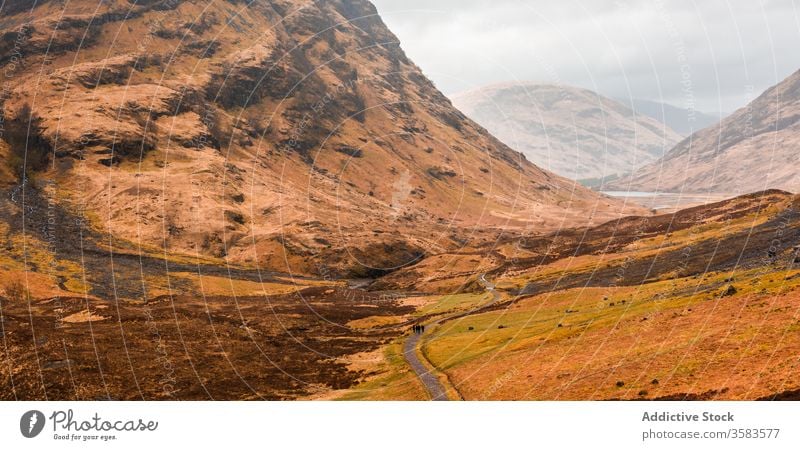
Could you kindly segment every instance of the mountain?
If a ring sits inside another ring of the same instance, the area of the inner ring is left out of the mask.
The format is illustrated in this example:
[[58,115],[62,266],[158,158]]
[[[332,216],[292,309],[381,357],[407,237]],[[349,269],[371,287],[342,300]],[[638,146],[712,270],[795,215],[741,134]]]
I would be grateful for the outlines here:
[[[65,2],[5,2],[0,18],[0,63],[8,76],[2,106],[5,130],[1,152],[9,163],[2,175],[8,189],[24,190],[23,202],[41,207],[52,205],[79,219],[109,245],[169,255],[188,255],[213,261],[304,273],[372,276],[416,260],[420,254],[463,245],[476,229],[527,228],[546,231],[567,223],[614,218],[627,207],[535,166],[457,111],[406,56],[369,1],[355,0],[308,3],[294,0],[248,2],[231,0],[80,1]],[[16,218],[22,203],[14,203],[5,211]]]
[[522,152],[537,165],[567,177],[580,180],[607,177],[628,172],[659,158],[681,138],[679,134],[653,119],[641,115],[637,116],[626,106],[588,90],[572,87],[527,83],[505,83],[481,88],[453,96],[453,103],[471,118],[482,125],[509,146]]
[[747,193],[773,188],[794,192],[800,191],[800,174],[796,169],[800,156],[796,151],[800,134],[800,70],[777,85],[770,88],[746,106],[736,111],[715,126],[699,131],[682,141],[662,159],[634,172],[632,176],[615,181],[606,187],[616,190],[675,192],[702,192]]
[[688,136],[694,132],[718,124],[721,120],[720,116],[705,113],[690,109],[681,108],[668,104],[642,99],[619,99],[618,101],[624,105],[629,105],[639,115],[643,115],[654,119],[665,125],[684,137]]

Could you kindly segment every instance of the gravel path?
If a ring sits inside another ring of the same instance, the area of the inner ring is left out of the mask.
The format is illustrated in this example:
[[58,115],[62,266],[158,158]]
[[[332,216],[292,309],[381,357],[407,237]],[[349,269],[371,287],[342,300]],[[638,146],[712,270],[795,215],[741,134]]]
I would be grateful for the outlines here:
[[[449,400],[446,393],[446,389],[437,376],[428,369],[428,367],[435,367],[427,359],[424,364],[420,358],[420,354],[416,351],[425,333],[412,333],[406,340],[404,344],[403,351],[406,361],[426,388],[432,400],[437,401],[445,401]],[[479,282],[483,285],[487,292],[492,293],[493,297],[489,303],[482,305],[467,313],[460,313],[445,317],[430,323],[433,325],[438,325],[455,317],[461,318],[495,303],[500,299],[500,295],[495,289],[494,285],[486,280],[484,273],[479,277]],[[426,327],[430,325],[426,323]]]

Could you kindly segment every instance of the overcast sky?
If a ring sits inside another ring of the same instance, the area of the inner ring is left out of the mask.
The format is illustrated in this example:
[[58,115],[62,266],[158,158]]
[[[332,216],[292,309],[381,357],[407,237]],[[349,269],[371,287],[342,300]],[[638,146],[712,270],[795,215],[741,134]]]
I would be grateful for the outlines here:
[[731,112],[800,68],[800,0],[377,0],[373,0],[386,23],[398,36],[406,52],[447,95],[480,86],[505,81],[531,81],[581,86],[615,98],[642,98],[664,102],[708,112]]

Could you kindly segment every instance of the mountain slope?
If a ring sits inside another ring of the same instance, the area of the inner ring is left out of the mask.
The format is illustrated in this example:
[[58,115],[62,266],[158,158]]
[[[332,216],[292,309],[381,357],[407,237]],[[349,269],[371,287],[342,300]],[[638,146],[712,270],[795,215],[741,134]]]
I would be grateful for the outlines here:
[[688,136],[692,133],[714,125],[720,122],[720,117],[710,114],[678,107],[668,104],[642,99],[618,99],[624,105],[631,105],[633,110],[637,113],[654,119],[662,123],[684,137]]
[[599,178],[628,172],[660,157],[681,138],[678,134],[662,124],[646,116],[637,116],[626,106],[588,90],[570,87],[529,83],[507,83],[480,88],[453,97],[454,104],[508,145],[522,152],[537,165],[573,179]]
[[[2,149],[10,163],[5,179],[10,190],[25,172],[33,182],[22,185],[28,203],[53,204],[82,219],[108,242],[168,255],[192,255],[214,260],[308,273],[375,275],[416,260],[420,254],[463,245],[470,238],[492,239],[471,230],[511,227],[546,231],[570,223],[613,218],[625,207],[534,166],[459,113],[405,55],[370,3],[362,0],[319,2],[292,0],[248,2],[230,0],[129,2],[84,0],[67,2],[40,2],[31,11],[25,2],[7,2],[0,15],[3,32],[0,60],[10,79],[2,107],[6,128]],[[20,204],[13,204],[9,210],[18,215]]]
[[680,143],[661,160],[640,169],[631,176],[613,183],[613,189],[672,192],[710,192],[745,193],[774,188],[795,192],[800,191],[800,174],[796,169],[800,156],[797,151],[800,133],[800,70],[777,85],[769,89],[745,107],[735,112],[719,124],[697,132]]

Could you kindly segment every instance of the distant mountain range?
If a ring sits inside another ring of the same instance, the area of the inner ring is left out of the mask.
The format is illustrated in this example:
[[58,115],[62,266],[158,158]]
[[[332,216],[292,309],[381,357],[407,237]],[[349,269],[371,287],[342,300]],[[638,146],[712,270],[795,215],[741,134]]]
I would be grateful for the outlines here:
[[632,176],[622,178],[607,185],[606,189],[645,191],[747,193],[773,188],[796,192],[800,191],[800,151],[800,71],[798,71],[722,121],[719,126],[713,126],[699,131],[684,140],[660,160],[638,170]]
[[644,114],[637,115],[627,106],[586,89],[565,86],[530,83],[507,83],[488,86],[452,96],[454,105],[509,146],[523,153],[535,164],[564,176],[579,180],[609,177],[629,172],[661,157],[681,139],[681,135],[662,123]]
[[716,115],[674,106],[669,104],[643,99],[618,99],[618,101],[624,105],[631,107],[638,114],[647,116],[667,125],[670,128],[685,137],[695,132],[719,123],[724,114],[720,114]]

